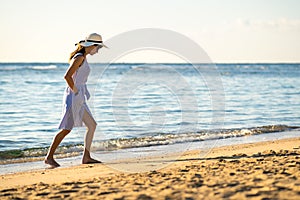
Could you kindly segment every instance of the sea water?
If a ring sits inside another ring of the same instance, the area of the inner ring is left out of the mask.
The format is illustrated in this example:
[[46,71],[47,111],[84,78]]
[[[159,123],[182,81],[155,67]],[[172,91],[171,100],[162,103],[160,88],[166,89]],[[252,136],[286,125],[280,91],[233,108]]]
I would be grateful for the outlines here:
[[[91,72],[87,85],[92,97],[88,103],[98,125],[96,131],[93,146],[93,151],[111,151],[123,149],[138,148],[176,144],[228,138],[234,138],[252,135],[263,135],[280,131],[283,139],[292,129],[297,129],[300,124],[300,64],[283,64],[279,63],[267,64],[178,64],[166,63],[162,64],[130,63],[98,64],[91,62]],[[13,158],[22,158],[44,156],[55,135],[58,131],[57,127],[61,118],[63,92],[66,86],[64,75],[68,67],[68,63],[0,63],[0,161],[6,161]],[[85,128],[75,128],[64,140],[57,154],[72,155],[73,152],[82,152]],[[294,136],[298,134],[297,130],[292,132]]]

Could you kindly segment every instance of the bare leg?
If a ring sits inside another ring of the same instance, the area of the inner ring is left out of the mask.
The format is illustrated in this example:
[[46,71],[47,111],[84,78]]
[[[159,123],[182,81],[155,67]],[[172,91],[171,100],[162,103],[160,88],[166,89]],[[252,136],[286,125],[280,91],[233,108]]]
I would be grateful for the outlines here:
[[84,146],[85,146],[84,152],[82,160],[82,164],[100,163],[102,163],[101,162],[92,158],[91,159],[90,151],[91,145],[96,127],[97,124],[96,123],[92,116],[85,110],[84,112],[83,119],[84,124],[87,126],[87,131],[85,137],[85,142]]
[[57,134],[54,138],[52,143],[45,158],[44,162],[54,168],[61,166],[54,160],[53,156],[55,152],[56,149],[67,134],[70,133],[70,130],[66,130],[64,129],[57,133]]

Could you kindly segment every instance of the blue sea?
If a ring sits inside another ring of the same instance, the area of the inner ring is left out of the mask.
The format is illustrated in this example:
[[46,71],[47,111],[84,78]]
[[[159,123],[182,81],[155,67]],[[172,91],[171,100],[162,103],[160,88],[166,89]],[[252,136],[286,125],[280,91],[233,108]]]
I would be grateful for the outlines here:
[[[208,140],[212,141],[227,138],[241,138],[253,135],[264,137],[276,133],[276,137],[299,136],[300,116],[300,64],[267,63],[263,64],[177,64],[168,63],[160,64],[134,63],[124,63],[104,64],[90,63],[91,71],[87,86],[92,96],[88,103],[98,124],[93,145],[93,151],[113,151],[123,149],[138,148],[204,141]],[[57,127],[61,117],[63,92],[66,86],[64,75],[68,67],[68,63],[0,63],[0,160],[2,164],[15,159],[27,159],[44,156],[53,138],[58,131]],[[74,129],[65,139],[58,150],[57,154],[72,156],[72,152],[81,152],[84,138],[85,127]]]

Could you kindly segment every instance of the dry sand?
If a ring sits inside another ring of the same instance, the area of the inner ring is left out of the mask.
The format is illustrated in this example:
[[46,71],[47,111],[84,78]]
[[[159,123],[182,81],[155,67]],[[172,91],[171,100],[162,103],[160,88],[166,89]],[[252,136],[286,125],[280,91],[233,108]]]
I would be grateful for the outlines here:
[[[213,149],[206,157],[200,157],[199,151],[186,152],[180,157],[169,155],[153,158],[135,160],[119,161],[118,163],[87,165],[82,165],[66,168],[49,169],[11,174],[1,175],[0,199],[300,199],[300,138],[288,139],[222,147]],[[115,169],[132,169],[146,172],[128,173]],[[153,169],[153,166],[159,168],[164,166],[164,168],[148,171],[146,169]]]

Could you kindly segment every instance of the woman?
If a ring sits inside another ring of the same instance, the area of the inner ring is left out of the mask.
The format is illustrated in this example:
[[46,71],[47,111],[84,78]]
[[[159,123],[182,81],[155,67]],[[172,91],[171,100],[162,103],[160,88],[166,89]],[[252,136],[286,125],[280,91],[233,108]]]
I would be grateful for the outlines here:
[[77,48],[74,52],[72,52],[69,59],[70,65],[64,77],[67,83],[67,87],[65,91],[64,98],[63,115],[59,127],[62,130],[56,134],[44,161],[47,164],[54,168],[61,166],[54,160],[53,156],[56,149],[66,135],[70,133],[73,127],[79,127],[85,125],[87,128],[86,137],[85,135],[84,151],[82,161],[83,164],[98,163],[102,163],[99,161],[91,158],[90,151],[91,144],[96,127],[97,124],[90,111],[85,101],[85,98],[89,99],[90,95],[87,89],[86,84],[90,69],[89,65],[86,59],[86,55],[93,55],[97,53],[100,48],[104,47],[108,48],[102,43],[102,37],[98,34],[92,33],[85,39],[76,44]]

